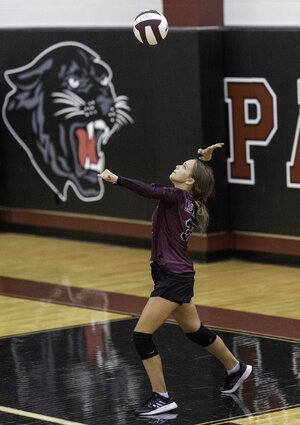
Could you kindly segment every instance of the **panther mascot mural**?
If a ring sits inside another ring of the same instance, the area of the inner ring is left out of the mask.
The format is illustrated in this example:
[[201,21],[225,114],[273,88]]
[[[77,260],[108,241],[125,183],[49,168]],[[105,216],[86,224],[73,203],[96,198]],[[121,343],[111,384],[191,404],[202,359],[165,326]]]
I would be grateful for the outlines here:
[[71,187],[79,199],[86,202],[99,200],[103,197],[104,191],[103,182],[96,176],[105,169],[105,158],[103,147],[114,133],[127,123],[133,123],[127,96],[117,96],[112,81],[112,70],[100,57],[97,53],[85,45],[75,42],[63,42],[54,45],[43,51],[30,63],[19,68],[7,70],[4,75],[12,90],[6,96],[2,111],[4,122],[13,136],[26,152],[32,164],[43,179],[62,201],[67,201],[68,189]]

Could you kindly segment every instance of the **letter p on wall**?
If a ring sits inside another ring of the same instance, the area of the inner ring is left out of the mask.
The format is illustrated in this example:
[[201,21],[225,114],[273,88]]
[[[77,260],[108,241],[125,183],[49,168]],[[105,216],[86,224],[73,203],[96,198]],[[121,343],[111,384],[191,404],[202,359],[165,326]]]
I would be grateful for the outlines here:
[[255,164],[253,159],[251,159],[251,146],[267,146],[270,142],[277,129],[277,99],[275,94],[265,78],[224,78],[224,84],[225,100],[228,105],[230,152],[230,156],[227,161],[228,179],[229,182],[239,184],[255,184]]

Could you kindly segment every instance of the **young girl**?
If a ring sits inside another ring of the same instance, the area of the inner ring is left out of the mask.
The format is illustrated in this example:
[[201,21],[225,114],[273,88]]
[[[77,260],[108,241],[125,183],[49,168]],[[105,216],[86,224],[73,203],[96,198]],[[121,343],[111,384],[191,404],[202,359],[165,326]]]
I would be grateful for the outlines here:
[[193,264],[187,253],[187,244],[192,231],[197,227],[202,233],[206,229],[209,218],[206,202],[214,188],[214,178],[212,170],[205,162],[210,160],[215,149],[220,148],[224,144],[216,144],[203,149],[198,149],[198,158],[188,160],[176,167],[169,177],[174,187],[164,187],[115,175],[108,170],[103,171],[99,176],[105,181],[125,187],[142,196],[160,200],[152,216],[153,231],[152,236],[151,271],[154,284],[154,288],[133,332],[132,341],[143,362],[152,387],[152,395],[145,403],[136,410],[136,415],[151,415],[161,413],[175,409],[177,405],[167,390],[160,356],[152,340],[152,335],[172,314],[188,338],[195,343],[204,347],[222,363],[227,371],[225,383],[221,390],[223,394],[235,392],[252,371],[252,366],[239,362],[227,348],[221,338],[201,323],[195,306],[191,300],[193,296],[194,276],[194,269]]

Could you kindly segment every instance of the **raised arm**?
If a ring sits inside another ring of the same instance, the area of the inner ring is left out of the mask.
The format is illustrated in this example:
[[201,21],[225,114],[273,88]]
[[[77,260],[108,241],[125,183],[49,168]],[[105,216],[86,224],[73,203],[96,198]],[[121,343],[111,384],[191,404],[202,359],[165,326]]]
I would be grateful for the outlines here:
[[134,192],[142,196],[149,198],[156,199],[160,199],[165,201],[171,203],[177,202],[176,194],[173,188],[164,187],[159,185],[146,183],[142,181],[119,176],[113,173],[106,169],[100,174],[98,176],[107,182],[119,185],[125,187]]
[[199,148],[197,151],[198,156],[199,154],[199,159],[203,160],[204,161],[210,161],[212,158],[213,151],[216,149],[223,147],[224,143],[216,143],[204,149]]

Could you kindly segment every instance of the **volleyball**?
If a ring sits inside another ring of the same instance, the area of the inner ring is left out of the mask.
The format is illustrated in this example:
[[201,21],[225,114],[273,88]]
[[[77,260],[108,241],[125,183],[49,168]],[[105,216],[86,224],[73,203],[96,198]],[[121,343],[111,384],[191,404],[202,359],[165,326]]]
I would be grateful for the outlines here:
[[136,17],[134,21],[133,30],[134,34],[138,41],[144,44],[152,45],[156,45],[162,41],[167,36],[168,30],[168,24],[167,20],[164,15],[157,11],[152,10],[142,12]]

